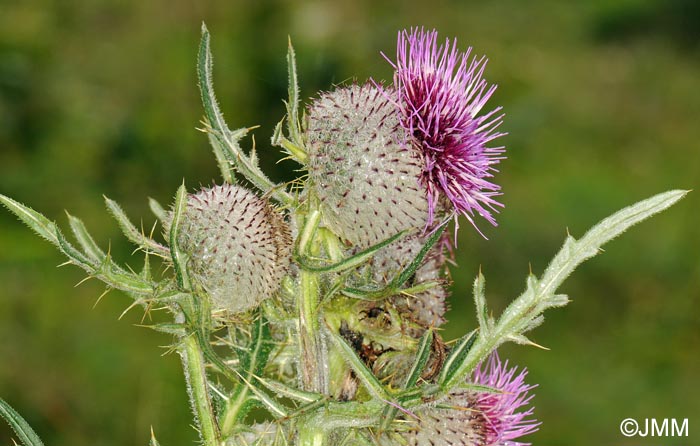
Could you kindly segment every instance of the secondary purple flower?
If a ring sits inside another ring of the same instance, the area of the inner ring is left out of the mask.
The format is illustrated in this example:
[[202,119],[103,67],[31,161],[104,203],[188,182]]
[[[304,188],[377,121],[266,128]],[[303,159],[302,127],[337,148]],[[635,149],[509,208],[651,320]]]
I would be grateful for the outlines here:
[[528,392],[536,386],[525,384],[525,378],[528,372],[524,367],[518,374],[517,367],[508,368],[508,362],[502,363],[495,352],[485,363],[477,367],[472,377],[472,382],[499,390],[499,393],[491,393],[481,392],[477,394],[475,406],[482,413],[485,423],[487,440],[486,444],[515,446],[528,444],[510,441],[537,431],[539,423],[531,417],[535,408],[530,408],[521,412],[517,411],[529,404],[534,395]]
[[504,147],[488,147],[490,142],[504,134],[496,131],[502,121],[501,106],[479,116],[481,110],[496,89],[495,85],[489,85],[482,77],[486,62],[485,58],[470,58],[471,48],[463,53],[457,50],[456,41],[437,44],[437,31],[413,29],[410,33],[405,30],[399,33],[396,64],[390,62],[395,68],[394,83],[398,93],[398,104],[402,116],[401,123],[411,136],[413,144],[423,156],[423,171],[420,179],[426,189],[429,206],[429,224],[433,222],[440,208],[451,202],[455,215],[462,214],[475,226],[473,215],[478,214],[492,224],[497,225],[492,213],[502,204],[494,199],[501,187],[489,181],[496,170],[493,166],[503,159]]
[[407,438],[410,446],[417,446],[429,444],[436,446],[458,445],[467,446],[525,446],[529,444],[513,441],[537,430],[539,423],[532,418],[533,408],[524,409],[530,402],[533,396],[529,391],[536,386],[525,384],[527,372],[524,368],[520,372],[514,367],[509,369],[507,361],[503,364],[495,353],[490,358],[478,367],[472,375],[471,383],[492,388],[495,392],[478,391],[468,387],[452,391],[445,400],[439,402],[438,406],[416,413],[419,423],[416,430],[408,432]]

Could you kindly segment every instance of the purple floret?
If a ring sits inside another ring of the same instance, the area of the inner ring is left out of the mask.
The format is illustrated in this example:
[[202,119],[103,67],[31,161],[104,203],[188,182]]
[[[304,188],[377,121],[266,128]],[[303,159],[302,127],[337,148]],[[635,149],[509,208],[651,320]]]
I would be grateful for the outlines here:
[[493,214],[501,204],[493,198],[499,194],[500,186],[488,181],[496,170],[493,166],[503,159],[504,147],[486,147],[490,142],[505,134],[497,131],[503,117],[500,106],[479,116],[480,111],[496,89],[496,85],[489,85],[482,77],[487,59],[470,58],[471,48],[464,53],[457,50],[456,42],[447,41],[442,45],[437,44],[437,31],[412,30],[399,32],[396,64],[391,62],[395,69],[394,82],[398,95],[397,103],[402,115],[401,123],[411,136],[412,143],[421,153],[424,163],[421,181],[426,189],[429,206],[429,226],[437,218],[438,209],[451,202],[454,215],[462,214],[475,226],[474,215],[478,214],[492,224],[497,225]]
[[487,438],[486,444],[491,445],[514,446],[526,446],[530,443],[513,442],[513,440],[532,433],[538,429],[540,423],[532,418],[534,408],[532,407],[524,411],[517,411],[529,404],[534,395],[528,392],[537,386],[525,384],[525,378],[528,372],[524,367],[518,374],[517,367],[508,368],[508,362],[502,363],[495,352],[490,358],[483,363],[474,371],[471,381],[475,384],[487,386],[498,390],[498,393],[479,392],[474,406],[484,417],[486,425],[484,430]]

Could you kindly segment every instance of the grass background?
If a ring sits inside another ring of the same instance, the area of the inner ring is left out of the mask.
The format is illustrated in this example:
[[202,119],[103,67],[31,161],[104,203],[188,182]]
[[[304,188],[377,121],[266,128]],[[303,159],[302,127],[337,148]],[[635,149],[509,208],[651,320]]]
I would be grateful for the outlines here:
[[[490,240],[483,240],[463,223],[449,323],[443,335],[450,339],[475,325],[469,287],[480,266],[485,273],[491,306],[498,312],[521,291],[528,269],[539,274],[563,241],[567,228],[575,236],[603,217],[632,202],[671,188],[698,188],[700,162],[700,4],[692,0],[558,2],[553,0],[474,2],[445,1],[327,2],[294,1],[225,2],[104,0],[88,1],[0,1],[0,190],[66,225],[65,209],[82,218],[118,259],[139,265],[103,208],[102,193],[121,202],[133,219],[151,225],[146,196],[168,204],[183,176],[190,187],[211,184],[219,176],[205,137],[194,129],[201,117],[194,67],[201,21],[206,21],[212,33],[217,92],[231,127],[261,125],[254,133],[265,167],[278,181],[292,176],[293,163],[275,164],[277,154],[267,146],[274,124],[284,115],[286,35],[291,35],[297,51],[301,86],[305,97],[349,79],[391,79],[391,69],[378,52],[394,53],[397,30],[416,25],[434,28],[489,57],[487,79],[500,85],[490,104],[505,107],[508,155],[497,178],[504,192],[499,228],[482,227]],[[534,403],[543,427],[528,440],[539,445],[634,445],[654,443],[620,436],[618,425],[623,418],[690,418],[690,437],[685,444],[700,445],[696,427],[700,419],[700,216],[697,190],[674,208],[633,230],[607,247],[606,253],[580,268],[563,288],[574,300],[566,309],[549,312],[547,322],[531,335],[551,351],[507,345],[501,354],[530,369],[530,382],[540,383]],[[4,210],[0,219],[0,395],[25,416],[50,446],[146,445],[152,425],[163,446],[195,442],[178,357],[164,354],[168,338],[136,326],[142,317],[137,310],[117,320],[129,301],[114,291],[92,308],[102,289],[96,281],[73,287],[83,276],[77,268],[55,268],[63,259]],[[9,444],[10,432],[0,425],[0,443]]]

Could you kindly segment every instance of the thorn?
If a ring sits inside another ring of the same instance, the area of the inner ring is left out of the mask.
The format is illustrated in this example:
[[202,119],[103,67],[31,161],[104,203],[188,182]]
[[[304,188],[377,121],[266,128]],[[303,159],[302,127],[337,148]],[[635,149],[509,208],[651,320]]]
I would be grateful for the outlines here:
[[157,219],[153,224],[149,235],[149,238],[153,238],[153,236],[157,227],[158,223]]
[[95,309],[98,304],[99,304],[103,297],[109,293],[109,292],[113,289],[108,287],[105,290],[97,299],[92,308],[93,309]]
[[138,304],[143,303],[139,301],[135,301],[127,307],[120,315],[117,320],[121,320],[123,316],[124,316],[133,308]]
[[531,346],[547,351],[551,350],[551,349],[533,342],[531,340],[530,344]]
[[152,320],[150,313],[153,303],[152,301],[149,301],[144,311],[144,313],[141,319],[141,324],[143,324],[147,316],[148,316],[149,321],[153,321]]
[[86,277],[80,281],[75,285],[74,284],[74,288],[76,288],[82,284],[93,278],[92,276],[88,276]]

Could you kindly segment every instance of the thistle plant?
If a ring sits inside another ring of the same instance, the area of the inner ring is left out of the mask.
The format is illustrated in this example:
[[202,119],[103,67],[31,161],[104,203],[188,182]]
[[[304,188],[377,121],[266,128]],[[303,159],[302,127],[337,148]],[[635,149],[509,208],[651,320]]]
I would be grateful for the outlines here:
[[[306,173],[290,184],[274,184],[259,167],[255,149],[245,152],[240,144],[250,129],[229,129],[214,96],[209,32],[203,27],[198,59],[199,84],[204,108],[203,132],[207,135],[222,176],[220,184],[194,191],[182,184],[169,208],[151,201],[151,208],[162,225],[162,239],[137,228],[116,202],[106,198],[107,209],[145,258],[140,273],[117,264],[77,217],[68,216],[74,242],[53,222],[31,208],[0,194],[0,201],[35,232],[56,246],[73,265],[132,298],[144,311],[167,310],[171,320],[150,327],[173,336],[172,349],[180,355],[196,425],[202,445],[522,445],[539,426],[532,405],[534,383],[526,383],[527,371],[500,359],[496,351],[505,342],[534,345],[527,333],[542,323],[545,310],[566,305],[570,299],[556,290],[578,265],[599,253],[601,246],[635,224],[673,205],[687,193],[681,189],[662,193],[620,211],[600,222],[579,239],[569,236],[541,276],[528,275],[523,292],[497,317],[487,308],[484,276],[479,272],[474,282],[475,325],[462,337],[448,342],[440,336],[449,298],[449,273],[458,217],[466,218],[475,237],[483,220],[495,226],[500,189],[493,179],[505,151],[497,142],[503,117],[500,107],[485,106],[496,88],[484,79],[486,60],[461,51],[456,41],[440,43],[436,32],[419,29],[399,32],[396,58],[385,56],[395,71],[391,85],[371,80],[338,86],[301,105],[294,50],[288,47],[289,86],[285,118],[275,127],[271,142]],[[41,445],[38,436],[8,404],[0,400],[0,412],[14,428],[23,445]],[[150,263],[156,257],[167,267],[155,274]]]

